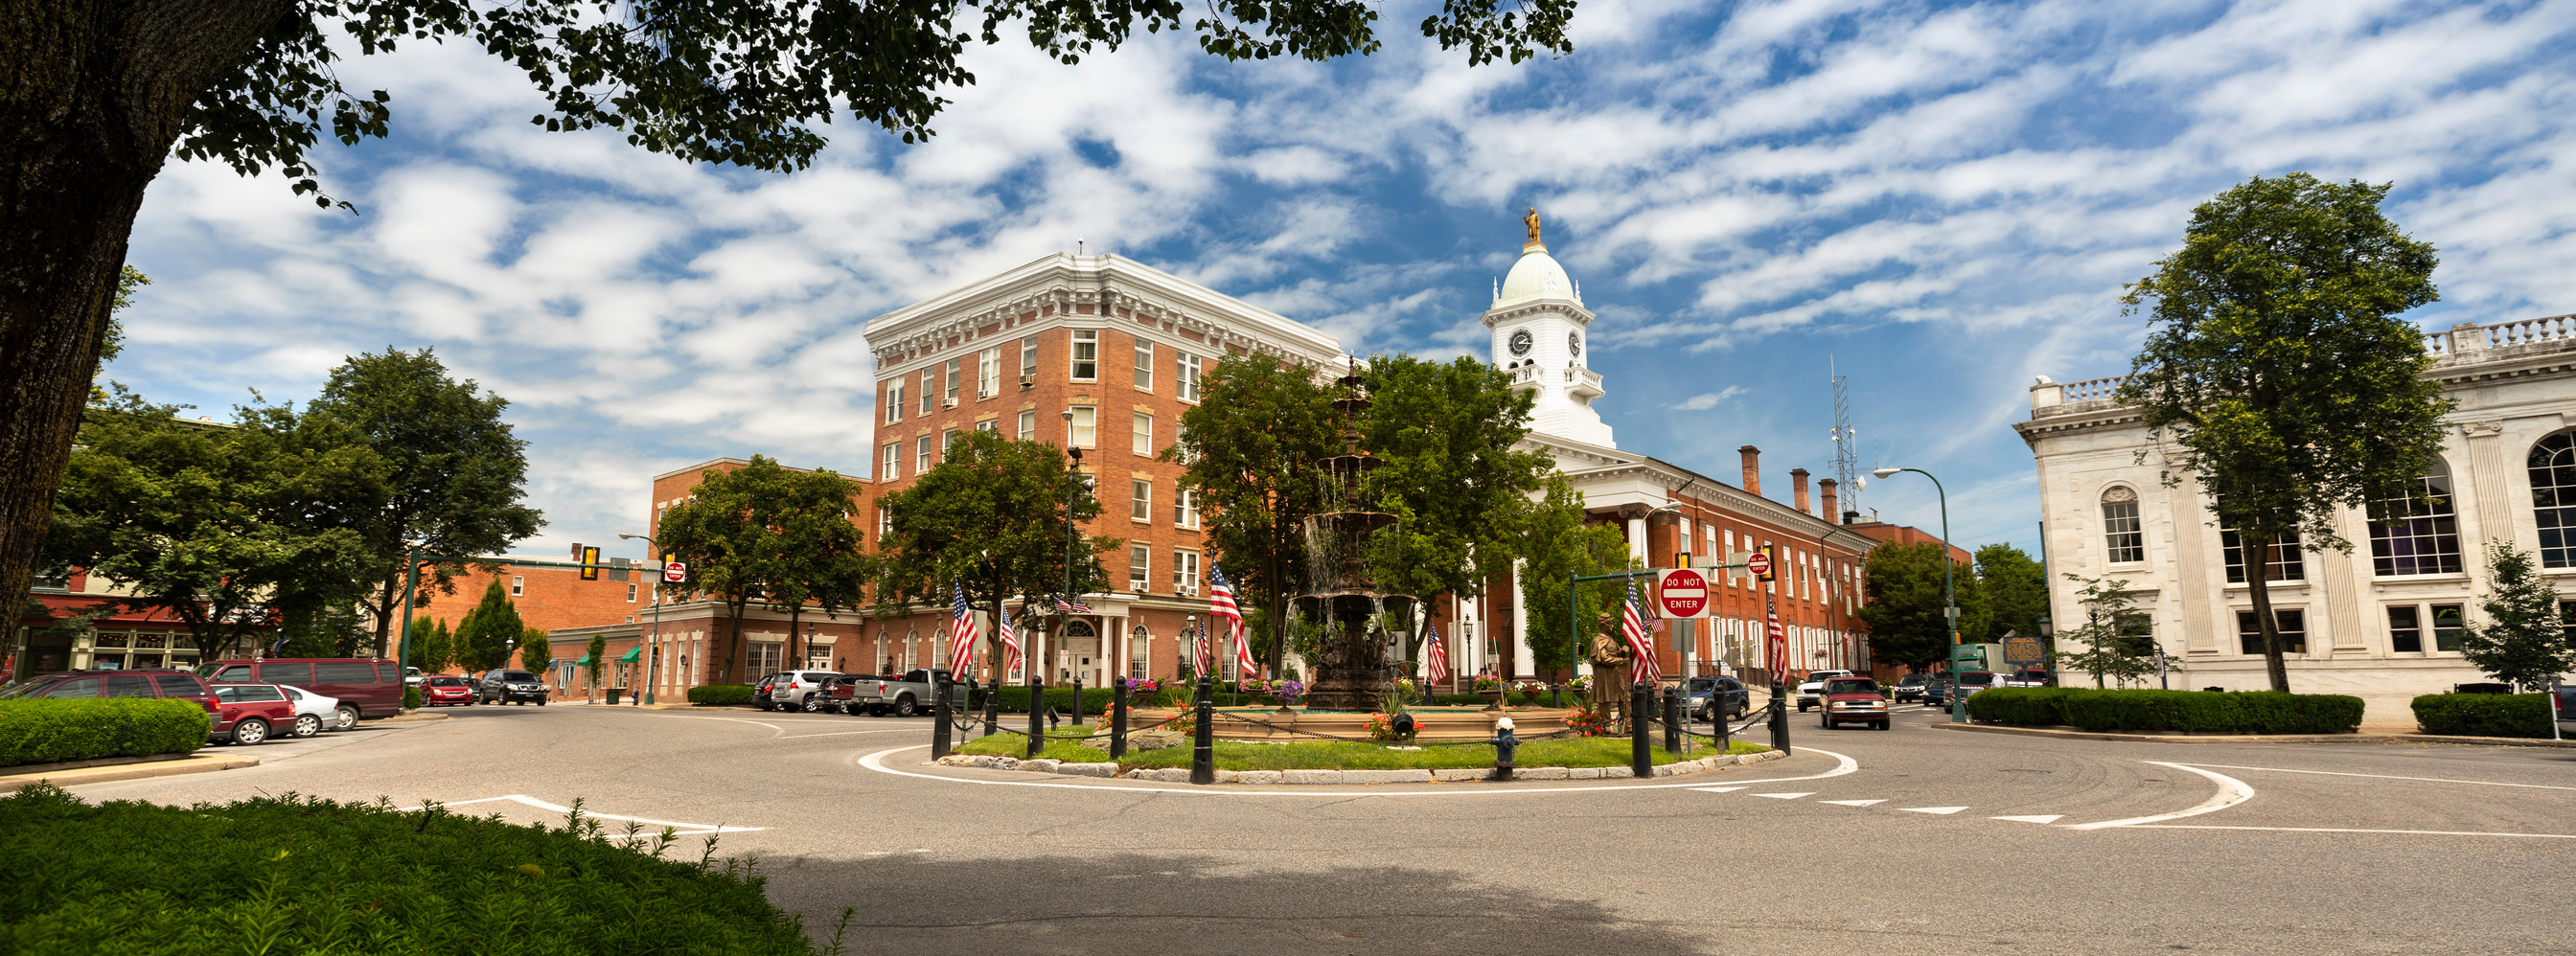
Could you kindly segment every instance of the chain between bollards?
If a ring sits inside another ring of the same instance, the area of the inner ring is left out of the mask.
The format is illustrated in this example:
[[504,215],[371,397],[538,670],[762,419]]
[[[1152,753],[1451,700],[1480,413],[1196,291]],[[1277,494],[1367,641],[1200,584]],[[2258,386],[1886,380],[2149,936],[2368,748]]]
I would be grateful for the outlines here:
[[1195,699],[1195,735],[1190,782],[1194,784],[1214,784],[1216,770],[1213,766],[1213,726],[1212,703],[1213,681],[1211,677],[1200,676]]

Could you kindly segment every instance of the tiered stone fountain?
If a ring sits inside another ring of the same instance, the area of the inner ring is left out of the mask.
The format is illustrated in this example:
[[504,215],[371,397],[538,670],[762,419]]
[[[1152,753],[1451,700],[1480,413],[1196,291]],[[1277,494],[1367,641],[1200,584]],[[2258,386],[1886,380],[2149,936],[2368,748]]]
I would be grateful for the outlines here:
[[1391,689],[1386,669],[1390,636],[1384,628],[1389,620],[1412,621],[1419,609],[1417,597],[1381,592],[1367,564],[1367,554],[1380,537],[1397,530],[1398,516],[1362,508],[1366,475],[1385,463],[1359,448],[1358,421],[1371,403],[1363,390],[1363,379],[1355,374],[1338,380],[1344,395],[1334,402],[1340,414],[1345,447],[1343,454],[1318,461],[1326,499],[1341,507],[1306,518],[1304,532],[1309,593],[1291,600],[1292,621],[1319,623],[1323,629],[1318,658],[1308,661],[1316,676],[1308,695],[1308,707],[1314,710],[1368,712],[1377,710]]

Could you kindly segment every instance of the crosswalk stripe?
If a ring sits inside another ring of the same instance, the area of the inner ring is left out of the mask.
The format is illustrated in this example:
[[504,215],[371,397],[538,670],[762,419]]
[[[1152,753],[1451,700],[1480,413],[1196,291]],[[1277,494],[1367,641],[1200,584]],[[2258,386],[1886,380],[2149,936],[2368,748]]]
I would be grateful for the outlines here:
[[1991,819],[2019,822],[2023,822],[2043,824],[2048,824],[2062,818],[2063,815],[2023,815],[2021,816],[1998,816]]
[[1952,806],[1946,807],[1900,808],[1908,812],[1913,812],[1944,815],[1954,814],[1968,808],[1964,806]]
[[1867,807],[1878,803],[1887,802],[1883,799],[1865,799],[1863,800],[1845,800],[1821,801],[1820,803],[1858,807]]
[[1742,786],[1719,786],[1715,787],[1704,787],[1688,788],[1700,792],[1724,793],[1747,789]]
[[1786,792],[1784,793],[1774,793],[1752,794],[1752,796],[1789,800],[1810,795],[1814,792]]

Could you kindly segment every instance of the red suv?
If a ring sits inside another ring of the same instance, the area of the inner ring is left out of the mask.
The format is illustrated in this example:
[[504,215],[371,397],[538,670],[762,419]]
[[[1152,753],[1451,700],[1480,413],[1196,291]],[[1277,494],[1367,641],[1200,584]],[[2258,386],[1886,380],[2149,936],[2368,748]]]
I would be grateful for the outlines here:
[[296,722],[295,704],[280,687],[270,684],[232,684],[218,683],[211,686],[220,711],[209,736],[217,742],[253,745],[266,741],[276,726],[293,727]]
[[127,670],[66,672],[38,676],[0,693],[0,699],[71,699],[116,697],[188,699],[201,703],[212,717],[219,711],[204,682],[188,671],[169,669],[131,669]]
[[339,700],[341,709],[354,712],[344,719],[345,726],[353,726],[357,717],[389,717],[400,713],[405,685],[401,668],[395,661],[342,658],[302,659],[273,658],[264,660],[222,660],[199,667],[210,683],[260,683],[290,685]]

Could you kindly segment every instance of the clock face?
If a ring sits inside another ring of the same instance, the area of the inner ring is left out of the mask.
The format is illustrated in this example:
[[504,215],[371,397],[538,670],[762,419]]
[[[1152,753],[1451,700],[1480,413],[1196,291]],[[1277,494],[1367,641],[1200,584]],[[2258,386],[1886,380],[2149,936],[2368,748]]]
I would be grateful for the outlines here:
[[1526,356],[1533,346],[1533,338],[1530,332],[1524,328],[1513,332],[1509,340],[1509,349],[1514,356]]
[[1582,343],[1579,333],[1569,333],[1569,347],[1571,355],[1579,357],[1582,351]]

